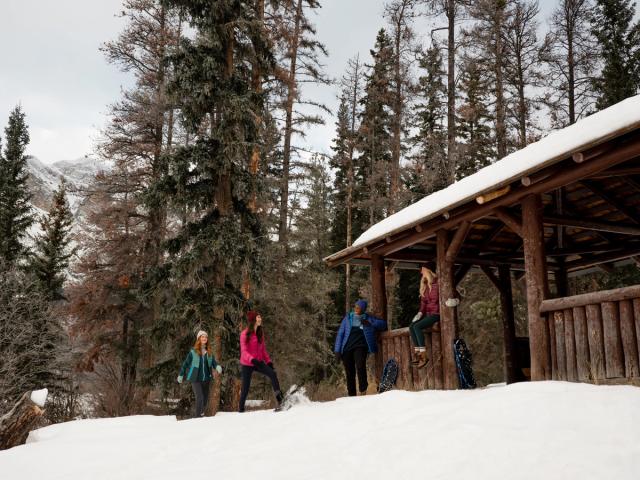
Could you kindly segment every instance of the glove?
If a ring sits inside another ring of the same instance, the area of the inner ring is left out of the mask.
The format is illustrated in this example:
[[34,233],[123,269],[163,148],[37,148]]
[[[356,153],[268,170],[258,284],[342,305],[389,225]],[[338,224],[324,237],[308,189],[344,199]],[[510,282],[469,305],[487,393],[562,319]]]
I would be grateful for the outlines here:
[[223,370],[221,365],[217,364],[219,365],[216,365],[215,369],[217,372],[217,373],[221,375]]
[[413,317],[412,322],[413,323],[414,323],[421,319],[423,315],[422,312],[419,312]]
[[335,352],[334,355],[335,355],[335,359],[337,362],[341,362],[342,358],[342,356],[341,352]]
[[262,361],[258,360],[254,358],[254,359],[251,360],[252,365],[257,368],[258,368],[263,365],[265,365],[266,364]]
[[270,362],[266,364],[273,370],[275,370],[274,365],[273,367],[273,362]]
[[448,307],[456,307],[459,305],[460,301],[458,298],[450,298],[445,301],[445,305]]
[[183,376],[181,375],[180,374],[177,378],[177,382],[180,384],[181,384],[183,380]]

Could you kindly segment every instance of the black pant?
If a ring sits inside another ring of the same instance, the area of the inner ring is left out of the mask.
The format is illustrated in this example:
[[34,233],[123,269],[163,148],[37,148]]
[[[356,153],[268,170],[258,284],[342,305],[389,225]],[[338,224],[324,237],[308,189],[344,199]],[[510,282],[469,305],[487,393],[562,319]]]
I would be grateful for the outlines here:
[[366,391],[368,387],[366,361],[368,350],[366,347],[360,347],[347,351],[342,354],[343,361],[345,368],[347,382],[348,396],[356,396],[356,371],[358,376],[359,391],[362,393]]
[[268,377],[271,381],[274,392],[277,395],[281,393],[279,382],[275,370],[263,363],[260,363],[258,367],[241,365],[242,384],[239,408],[239,412],[244,412],[245,408],[245,404],[249,391],[253,372],[256,371]]
[[208,380],[203,382],[192,382],[192,388],[194,392],[196,400],[194,418],[200,417],[204,414],[204,410],[208,402],[209,393],[210,389],[210,381]]

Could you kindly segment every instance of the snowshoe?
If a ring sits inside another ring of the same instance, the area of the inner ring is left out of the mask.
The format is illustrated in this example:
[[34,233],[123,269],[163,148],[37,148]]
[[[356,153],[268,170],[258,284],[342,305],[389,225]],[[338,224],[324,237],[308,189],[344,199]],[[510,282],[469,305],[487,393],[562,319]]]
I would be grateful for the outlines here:
[[378,393],[382,393],[392,389],[395,385],[397,379],[399,367],[397,362],[394,358],[390,358],[386,363],[383,369],[382,375],[380,383],[378,387]]
[[303,388],[297,385],[292,385],[283,397],[281,392],[281,399],[277,398],[279,402],[278,406],[274,410],[274,412],[279,412],[289,410],[295,403],[295,394]]

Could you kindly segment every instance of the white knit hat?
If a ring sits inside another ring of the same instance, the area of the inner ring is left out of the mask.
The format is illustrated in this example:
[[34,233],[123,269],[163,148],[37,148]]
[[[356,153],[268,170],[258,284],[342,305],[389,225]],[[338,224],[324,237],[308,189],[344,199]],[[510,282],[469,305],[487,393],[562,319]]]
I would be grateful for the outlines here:
[[199,339],[202,335],[203,337],[203,335],[208,337],[208,335],[206,331],[202,330],[200,330],[199,332],[198,330],[197,337],[195,338]]

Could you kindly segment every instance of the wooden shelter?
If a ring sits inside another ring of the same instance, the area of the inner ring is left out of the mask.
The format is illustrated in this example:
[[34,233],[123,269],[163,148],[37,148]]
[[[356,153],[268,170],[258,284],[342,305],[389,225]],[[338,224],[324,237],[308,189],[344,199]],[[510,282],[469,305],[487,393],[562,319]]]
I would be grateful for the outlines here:
[[[514,322],[511,283],[512,274],[524,276],[526,281],[531,380],[553,379],[589,382],[640,377],[640,286],[567,297],[567,276],[595,268],[609,271],[616,262],[640,260],[640,96],[633,97],[552,134],[454,184],[427,197],[369,228],[353,245],[324,259],[332,267],[346,263],[370,265],[372,312],[386,318],[385,268],[417,268],[421,262],[436,260],[439,278],[441,313],[440,327],[427,334],[427,353],[432,360],[428,368],[419,371],[410,366],[410,339],[406,328],[382,333],[377,365],[394,355],[401,365],[400,388],[456,389],[459,384],[451,345],[458,332],[457,308],[444,306],[447,299],[455,296],[455,288],[471,268],[482,270],[500,292],[503,316],[505,372],[508,383],[516,379]],[[550,279],[555,284],[553,300],[549,289]]]

